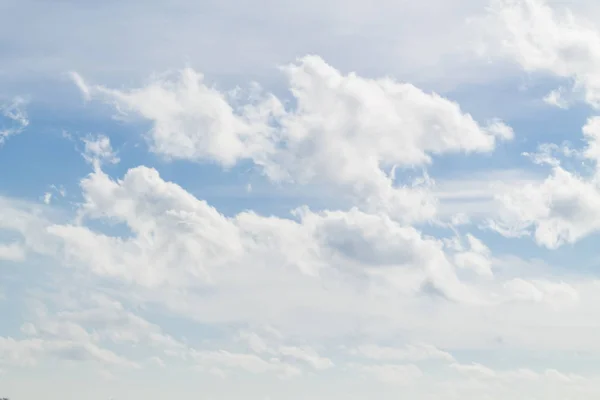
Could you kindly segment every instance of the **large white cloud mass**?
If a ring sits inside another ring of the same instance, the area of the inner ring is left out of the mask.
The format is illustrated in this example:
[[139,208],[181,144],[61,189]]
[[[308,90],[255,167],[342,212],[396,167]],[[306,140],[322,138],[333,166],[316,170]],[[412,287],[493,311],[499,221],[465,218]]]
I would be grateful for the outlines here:
[[[479,118],[448,96],[396,79],[342,71],[316,55],[307,55],[277,68],[286,90],[268,90],[253,82],[234,90],[224,90],[192,67],[156,76],[142,84],[128,86],[97,83],[83,71],[69,74],[90,110],[116,114],[129,139],[142,130],[145,162],[130,156],[110,132],[63,136],[76,141],[84,167],[71,198],[62,187],[53,186],[37,202],[0,192],[0,309],[10,327],[0,333],[0,388],[6,375],[15,394],[28,371],[42,371],[64,383],[93,371],[127,394],[126,383],[144,380],[157,397],[162,387],[191,389],[182,377],[200,377],[210,398],[266,398],[271,387],[285,398],[378,397],[404,396],[417,399],[590,399],[600,393],[600,378],[594,365],[600,358],[595,305],[600,299],[596,275],[583,268],[589,254],[569,258],[571,265],[562,265],[569,249],[600,231],[600,116],[589,115],[571,143],[542,143],[522,153],[536,170],[495,170],[485,165],[499,149],[521,152],[524,134],[499,117]],[[600,103],[600,31],[576,14],[564,12],[539,0],[497,0],[469,21],[483,37],[482,55],[509,62],[533,76],[551,77],[560,85],[539,101],[545,107],[588,107],[594,113]],[[183,165],[189,175],[218,170],[228,176],[251,170],[267,196],[287,190],[297,203],[284,213],[241,205],[232,212],[165,166]],[[25,135],[30,121],[19,98],[0,108],[8,127],[0,126],[0,151]],[[351,1],[332,29],[361,31],[363,6]],[[451,160],[470,162],[466,175],[452,176]],[[329,0],[325,15],[343,6]],[[319,204],[303,200],[308,195],[322,196]],[[438,162],[446,174],[436,179]],[[389,21],[379,14],[386,33]],[[456,7],[474,8],[470,0]],[[269,12],[285,13],[275,5]]]

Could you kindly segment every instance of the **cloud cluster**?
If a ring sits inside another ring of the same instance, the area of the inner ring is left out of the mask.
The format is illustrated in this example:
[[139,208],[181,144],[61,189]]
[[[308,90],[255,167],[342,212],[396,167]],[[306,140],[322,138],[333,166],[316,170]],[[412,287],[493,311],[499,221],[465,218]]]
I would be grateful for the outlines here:
[[543,0],[494,0],[491,5],[488,16],[484,20],[490,34],[496,39],[489,44],[495,48],[489,50],[491,56],[498,56],[498,45],[503,54],[516,62],[527,72],[549,74],[564,79],[564,86],[551,91],[544,99],[547,103],[563,108],[567,107],[576,100],[582,99],[596,109],[600,106],[600,76],[597,68],[600,63],[600,34],[592,23],[566,8],[558,9]]
[[420,167],[431,163],[431,156],[454,153],[491,152],[499,141],[513,139],[512,129],[496,119],[480,124],[460,109],[459,105],[434,93],[429,94],[410,84],[396,82],[391,79],[367,79],[354,74],[344,75],[317,56],[305,56],[296,63],[282,67],[293,100],[286,102],[269,93],[263,93],[257,85],[247,92],[223,93],[205,83],[202,75],[188,68],[174,77],[160,78],[139,89],[119,90],[87,84],[81,76],[74,74],[74,79],[86,98],[99,98],[115,105],[122,114],[142,117],[153,124],[147,135],[151,150],[168,158],[217,162],[226,168],[248,159],[270,179],[277,182],[285,181],[300,184],[315,183],[337,187],[371,209],[393,214],[395,218],[408,221],[430,219],[435,213],[434,200],[418,187],[395,185],[394,168]]
[[[288,89],[278,96],[250,83],[249,89],[221,90],[192,68],[157,77],[138,88],[122,89],[92,84],[75,72],[71,76],[91,108],[95,99],[113,105],[122,121],[142,120],[149,151],[160,158],[154,166],[130,164],[126,152],[112,146],[109,133],[84,136],[81,152],[88,168],[79,181],[75,210],[54,206],[50,191],[37,203],[0,196],[0,272],[17,284],[32,280],[31,289],[19,289],[24,311],[19,329],[0,335],[0,368],[34,367],[50,360],[60,365],[75,363],[118,374],[177,366],[226,381],[247,374],[257,381],[275,376],[288,382],[339,377],[402,390],[416,398],[539,398],[549,386],[557,399],[573,390],[573,398],[588,398],[600,388],[592,373],[572,373],[580,350],[598,356],[597,321],[590,317],[598,300],[598,280],[586,274],[568,274],[545,262],[513,254],[496,233],[514,239],[530,236],[549,251],[575,243],[600,231],[600,119],[591,116],[583,128],[583,146],[544,144],[535,152],[524,152],[538,168],[550,171],[544,179],[521,175],[492,189],[493,173],[470,171],[469,180],[438,184],[429,174],[439,158],[489,154],[515,137],[512,128],[497,118],[479,121],[449,98],[388,78],[370,78],[336,69],[317,56],[306,56],[280,68]],[[554,90],[545,100],[564,108],[570,104],[564,93],[580,93],[593,109],[599,105],[595,73],[598,33],[571,15],[561,15],[538,0],[494,1],[486,18],[491,32],[501,35],[503,55],[513,58],[525,71],[550,73],[574,81],[573,88]],[[325,187],[332,195],[321,205],[303,204],[286,215],[250,210],[227,212],[159,168],[171,160],[196,171],[210,165],[232,172],[251,166],[267,187],[294,187],[303,192]],[[464,209],[440,215],[440,201],[458,195],[490,197],[487,210]],[[28,124],[24,113],[15,105],[4,114],[22,128]]]
[[[598,185],[598,147],[599,121],[597,116],[591,116],[582,129],[584,146],[580,148],[550,143],[541,144],[537,153],[525,153],[534,163],[551,168],[547,178],[522,185],[516,186],[497,196],[499,215],[488,223],[492,229],[508,237],[518,237],[532,235],[538,244],[551,249],[555,249],[565,244],[572,244],[598,231],[600,219],[597,210],[600,203],[600,193]],[[500,0],[492,3],[487,16],[483,19],[494,39],[489,44],[495,48],[499,45],[503,56],[515,61],[527,72],[554,78],[563,86],[550,92],[544,99],[548,103],[566,109],[576,101],[582,100],[595,110],[599,105],[600,32],[594,25],[569,9],[558,9],[541,0]]]
[[569,170],[561,165],[560,154],[554,155],[548,152],[554,147],[542,146],[540,154],[533,156],[536,161],[552,166],[550,175],[542,181],[534,182],[522,187],[512,189],[498,197],[501,212],[501,216],[489,224],[493,229],[507,236],[519,236],[528,235],[532,233],[537,243],[552,249],[568,243],[572,244],[600,230],[600,215],[597,210],[600,203],[600,193],[598,169],[598,144],[597,139],[600,132],[599,117],[591,117],[583,128],[584,148],[576,151],[571,150],[563,151],[566,155],[580,160],[585,167],[580,170]]

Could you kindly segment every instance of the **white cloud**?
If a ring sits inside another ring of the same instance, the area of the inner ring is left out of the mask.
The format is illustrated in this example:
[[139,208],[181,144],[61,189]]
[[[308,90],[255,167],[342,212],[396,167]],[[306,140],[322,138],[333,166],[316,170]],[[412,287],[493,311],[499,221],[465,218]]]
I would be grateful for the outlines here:
[[468,375],[473,376],[479,379],[492,378],[496,377],[496,372],[491,369],[480,364],[475,363],[466,365],[462,364],[454,363],[450,367],[460,372]]
[[301,375],[303,371],[300,365],[295,365],[290,361],[299,360],[317,370],[333,367],[331,361],[318,355],[314,350],[308,347],[280,346],[274,348],[258,349],[264,356],[220,349],[218,350],[191,346],[163,332],[160,327],[131,312],[119,301],[100,293],[78,293],[78,298],[62,297],[59,304],[62,310],[51,313],[44,307],[35,309],[36,319],[23,325],[20,331],[32,338],[20,340],[0,337],[0,355],[4,353],[5,363],[12,364],[34,365],[39,361],[49,357],[65,361],[79,362],[94,361],[106,371],[111,372],[105,368],[119,367],[140,368],[147,362],[142,360],[136,361],[118,355],[102,346],[111,345],[122,351],[129,348],[145,349],[154,355],[148,359],[150,363],[161,367],[176,359],[194,367],[195,369],[224,377],[231,371],[240,370],[256,374],[272,373],[283,378],[288,378]]
[[155,356],[152,356],[149,360],[151,364],[155,365],[159,367],[164,368],[166,365],[164,361],[159,357]]
[[334,366],[333,362],[329,359],[325,357],[320,356],[314,349],[304,346],[305,347],[287,346],[283,346],[278,349],[278,351],[282,356],[289,357],[302,361],[308,364],[314,368],[314,369],[321,370],[330,368]]
[[560,383],[574,384],[579,383],[583,383],[586,379],[580,375],[574,374],[566,374],[553,369],[547,369],[542,372],[537,372],[530,369],[524,368],[513,370],[495,370],[477,363],[469,364],[458,364],[456,363],[451,365],[452,368],[465,375],[476,379],[487,380],[499,380],[508,383],[514,383],[525,380],[525,381],[538,380],[545,384]]
[[548,93],[543,99],[547,104],[563,109],[568,109],[569,105],[568,101],[564,99],[563,90],[559,89],[555,89]]
[[559,306],[564,304],[568,305],[579,301],[579,295],[576,289],[564,282],[558,283],[546,281],[535,281],[531,282],[518,278],[505,282],[504,286],[516,300],[527,301],[542,303],[547,303],[551,305]]
[[[583,130],[585,145],[573,150],[570,144],[542,144],[537,152],[525,151],[537,171],[550,170],[547,179],[528,169],[494,170],[473,154],[490,153],[515,133],[484,107],[497,92],[462,87],[454,96],[468,96],[476,119],[455,102],[417,86],[378,76],[387,68],[392,59],[421,59],[430,41],[456,54],[457,9],[483,9],[481,1],[441,2],[378,1],[371,5],[334,0],[300,2],[266,7],[259,2],[209,2],[196,6],[184,0],[160,18],[172,30],[138,29],[163,11],[154,0],[143,2],[105,2],[94,7],[94,15],[110,15],[115,26],[106,39],[122,49],[123,66],[142,52],[132,36],[153,44],[163,63],[178,64],[163,42],[180,43],[184,29],[169,19],[175,14],[205,30],[203,19],[210,13],[212,26],[229,26],[215,12],[243,16],[229,42],[189,29],[195,55],[210,43],[214,63],[200,63],[207,78],[190,67],[123,90],[122,79],[107,79],[118,66],[63,58],[91,78],[111,86],[93,86],[76,74],[71,75],[86,101],[101,99],[115,106],[121,117],[142,118],[150,149],[158,156],[179,161],[165,168],[165,160],[147,159],[155,168],[142,165],[107,168],[120,160],[106,135],[86,136],[82,154],[93,167],[71,193],[72,182],[66,182],[73,205],[59,199],[65,192],[53,186],[36,204],[0,197],[0,261],[28,261],[1,271],[2,310],[9,309],[9,324],[0,338],[0,369],[7,370],[9,385],[35,387],[34,365],[51,366],[49,386],[74,380],[65,367],[76,362],[77,375],[86,378],[89,367],[127,390],[136,379],[160,373],[160,384],[150,379],[127,395],[172,397],[201,390],[205,398],[319,398],[320,383],[348,398],[403,396],[418,399],[596,399],[600,380],[550,369],[555,365],[587,374],[600,356],[594,307],[600,300],[599,284],[581,265],[595,262],[576,253],[567,265],[555,265],[572,253],[530,249],[526,239],[513,246],[477,225],[482,221],[508,237],[534,236],[537,243],[551,249],[578,241],[599,231],[600,118],[591,118]],[[529,71],[547,72],[575,82],[575,95],[582,91],[591,105],[597,106],[595,31],[533,0],[495,2],[491,28],[506,35],[503,50]],[[274,65],[291,59],[299,43],[350,44],[355,64],[340,56],[327,57],[338,69],[316,56],[306,56],[280,68],[284,90],[271,78],[260,77],[277,96],[251,83],[249,90],[225,91],[207,82],[217,79],[224,84],[236,70],[253,77],[249,64]],[[247,177],[248,166],[264,175],[229,185],[252,201],[221,203],[207,182]],[[95,49],[88,57],[100,58],[102,43],[75,17],[68,30],[82,33],[63,49],[65,55],[81,40]],[[258,199],[274,186],[298,207],[286,216],[266,202],[252,211]],[[568,82],[545,98],[546,102],[565,108],[574,103]],[[274,25],[291,34],[250,36],[247,24]],[[31,7],[33,15],[45,9],[45,20],[67,10],[63,2],[50,8],[42,4]],[[195,174],[207,168],[227,171],[196,186]],[[226,63],[223,51],[240,54],[248,56],[238,64]],[[527,138],[502,150],[519,151],[538,138]],[[502,166],[513,161],[500,151],[489,164]],[[62,181],[61,171],[63,167],[48,171],[53,182]],[[435,63],[448,76],[456,74],[445,61]],[[394,46],[409,39],[415,43],[414,51]],[[104,396],[104,385],[80,384]],[[124,35],[119,21],[128,21],[131,35]],[[122,8],[153,14],[118,14]],[[25,123],[18,113],[12,116],[16,127]],[[406,15],[430,15],[426,22]],[[63,395],[44,387],[45,396]],[[403,36],[406,25],[420,27]],[[278,383],[273,377],[301,379]],[[454,175],[455,158],[463,173]],[[353,68],[367,63],[380,69]],[[280,54],[284,42],[291,53]],[[64,59],[52,54],[56,66]],[[335,32],[336,42],[323,32]],[[429,177],[440,170],[440,180]],[[33,304],[28,313],[21,304]]]
[[[425,236],[413,227],[402,225],[384,216],[364,213],[357,210],[314,212],[305,209],[297,212],[294,219],[267,217],[248,212],[226,217],[179,186],[165,181],[152,169],[140,167],[129,170],[121,180],[112,180],[98,169],[82,181],[83,199],[81,224],[89,219],[124,223],[131,232],[125,235],[107,234],[84,225],[44,222],[26,222],[32,215],[14,220],[12,227],[28,237],[27,247],[38,254],[54,257],[59,263],[74,266],[76,270],[130,285],[132,293],[149,302],[159,301],[173,312],[208,323],[271,323],[319,337],[329,334],[349,334],[359,322],[374,334],[412,327],[416,329],[412,337],[448,349],[475,341],[479,345],[501,333],[484,328],[478,321],[478,307],[496,306],[495,316],[512,309],[507,300],[527,301],[527,312],[538,312],[540,325],[553,314],[543,306],[568,304],[579,307],[576,294],[569,286],[532,280],[534,296],[525,298],[504,277],[480,287],[477,275],[465,280],[456,275],[453,255],[466,251],[490,257],[487,247],[472,237],[453,250],[441,240]],[[95,316],[108,330],[96,332],[104,339],[116,344],[139,343],[176,355],[186,353],[188,347],[174,340],[157,328],[129,316],[116,305]],[[255,337],[248,348],[258,354],[282,357],[282,346],[303,351],[288,352],[288,358],[317,366],[328,364],[326,355],[317,355],[302,342],[261,341]],[[518,343],[531,342],[522,333],[521,314],[510,311],[519,329],[503,332]],[[427,302],[440,295],[438,308],[448,310],[429,321]],[[537,343],[543,347],[556,343],[557,336],[547,331]],[[427,348],[404,349],[409,360],[415,359],[419,350],[428,355]],[[84,323],[84,314],[63,313],[76,323]],[[462,332],[452,339],[444,335],[442,326]],[[455,327],[454,318],[469,320],[469,324]],[[4,208],[7,217],[20,215],[14,209]],[[119,318],[119,326],[110,325],[111,318]],[[440,327],[439,333],[431,333],[435,325]],[[478,305],[474,308],[462,308],[467,304]]]
[[[0,196],[0,232],[7,232],[18,235],[21,239],[21,244],[25,251],[31,251],[45,255],[51,255],[55,249],[54,245],[57,244],[51,238],[47,236],[45,230],[49,223],[49,219],[54,219],[54,221],[60,221],[60,214],[53,212],[46,213],[36,204],[21,200],[18,200]],[[16,250],[12,249],[9,254]]]
[[[102,217],[126,223],[136,236],[132,239],[123,239],[94,232],[82,226],[55,225],[48,228],[49,233],[63,240],[67,259],[88,265],[96,274],[121,278],[127,281],[150,286],[172,283],[183,284],[203,278],[207,283],[210,279],[209,268],[224,266],[238,258],[243,250],[237,227],[207,204],[197,199],[175,184],[163,181],[155,170],[142,167],[130,171],[122,181],[116,182],[98,170],[82,181],[86,201],[81,209],[84,215],[94,218]],[[169,267],[174,263],[180,267],[176,271]],[[146,265],[155,265],[151,270]]]
[[0,131],[0,146],[4,144],[9,137],[20,133],[30,124],[24,107],[26,103],[24,99],[17,97],[7,104],[1,104],[0,107]]
[[[559,10],[552,7],[553,3],[542,0],[494,0],[490,9],[490,16],[484,21],[497,39],[490,46],[490,52],[495,52],[499,49],[515,61],[526,71],[550,74],[572,81],[574,93],[582,92],[585,101],[596,108],[600,107],[600,75],[598,71],[600,64],[600,32],[587,20],[563,7]],[[562,108],[567,107],[567,101],[564,97],[564,90],[549,92],[545,100]]]
[[595,163],[597,169],[600,167],[600,117],[590,117],[582,129],[585,141],[587,145],[583,152],[583,157]]
[[[152,152],[169,159],[214,163],[225,169],[250,163],[273,183],[305,188],[326,187],[351,205],[342,209],[299,207],[288,218],[247,211],[226,214],[146,165],[132,168],[116,179],[101,168],[103,164],[120,162],[106,135],[84,138],[84,158],[95,167],[80,183],[83,199],[74,218],[51,215],[56,208],[16,204],[0,197],[0,233],[18,237],[14,243],[0,248],[0,259],[22,260],[26,254],[48,262],[52,277],[81,295],[25,320],[20,333],[28,338],[0,338],[0,354],[8,364],[32,364],[44,358],[88,362],[103,368],[183,365],[227,380],[231,374],[250,373],[261,386],[269,374],[286,378],[345,366],[331,343],[368,343],[350,350],[363,363],[347,370],[373,380],[433,393],[446,383],[498,389],[487,397],[500,396],[500,385],[526,382],[571,384],[584,378],[551,370],[508,369],[502,372],[480,364],[459,364],[458,349],[486,355],[509,350],[551,352],[598,349],[589,307],[598,299],[595,283],[575,277],[558,277],[498,266],[494,243],[485,243],[470,222],[491,215],[490,225],[507,236],[534,235],[538,243],[552,249],[597,232],[598,172],[572,172],[559,158],[565,156],[598,167],[598,120],[592,118],[583,130],[587,146],[580,151],[557,145],[541,146],[539,153],[526,155],[543,168],[550,166],[552,175],[542,181],[522,175],[494,187],[495,174],[468,170],[468,180],[434,182],[425,169],[439,156],[493,152],[500,142],[514,138],[513,130],[496,118],[478,122],[455,102],[407,83],[339,70],[313,55],[281,67],[291,102],[251,85],[250,90],[222,91],[190,67],[133,89],[112,89],[88,84],[79,74],[71,75],[86,100],[101,99],[114,105],[121,116],[140,117],[152,126],[146,137]],[[566,66],[563,54],[586,44],[578,35],[591,32],[553,15],[541,2],[500,2],[493,10],[513,34],[504,48],[529,71],[545,71],[573,79],[594,106],[596,85],[584,66]],[[552,91],[545,101],[565,108],[571,101],[565,90]],[[436,382],[435,370],[447,363],[459,373]],[[185,334],[169,332],[170,318],[181,318],[188,329]],[[359,18],[361,7],[350,2],[348,19]],[[441,213],[452,222],[435,221],[441,209],[458,199]],[[561,43],[564,26],[576,32]],[[279,335],[255,327],[274,325]],[[48,192],[43,201],[50,207],[53,192]],[[481,210],[468,207],[466,199],[481,206]],[[533,19],[531,38],[524,26]],[[246,185],[248,193],[257,191],[254,182]],[[91,286],[111,294],[90,293]],[[491,201],[497,193],[504,193],[495,204]],[[447,398],[462,398],[450,390]],[[410,343],[397,347],[382,343]],[[219,331],[203,335],[201,329]]]
[[377,380],[382,383],[404,386],[410,385],[414,383],[423,376],[422,372],[416,365],[400,365],[387,364],[383,365],[368,365],[356,366],[355,368],[365,374]]
[[0,243],[0,260],[13,261],[23,261],[26,256],[26,250],[21,244],[17,243],[4,244]]
[[271,336],[269,343],[254,332],[248,332],[244,331],[239,334],[239,339],[245,341],[250,349],[254,352],[260,354],[267,354],[289,360],[300,361],[308,365],[317,370],[321,370],[330,368],[334,366],[333,362],[329,359],[321,356],[312,348],[308,346],[294,346],[281,343],[281,338]]
[[283,378],[288,378],[301,374],[301,370],[294,366],[283,362],[275,358],[269,360],[265,360],[254,354],[233,353],[222,350],[220,351],[193,351],[192,356],[200,365],[209,368],[216,366],[222,367],[227,369],[234,368],[238,368],[256,374],[271,372],[276,374]]
[[91,135],[86,138],[82,139],[84,143],[84,151],[83,155],[86,161],[95,165],[100,165],[103,163],[117,164],[120,160],[119,159],[113,150],[109,138],[104,135],[99,135],[93,136]]
[[492,152],[498,141],[513,139],[513,130],[495,118],[483,126],[460,109],[459,105],[436,94],[429,94],[410,84],[396,82],[391,79],[366,79],[353,73],[344,75],[317,56],[308,56],[282,68],[295,103],[291,106],[271,94],[263,94],[260,89],[251,90],[248,95],[226,94],[204,83],[203,76],[188,68],[172,79],[159,79],[142,88],[123,91],[85,84],[80,77],[75,80],[84,94],[101,98],[115,105],[120,112],[138,115],[152,122],[154,127],[148,134],[151,150],[169,158],[196,160],[212,160],[228,167],[248,158],[272,180],[332,185],[358,198],[364,207],[387,211],[397,218],[408,221],[433,218],[436,204],[423,185],[397,186],[386,171],[394,166],[411,167],[429,164],[433,156],[448,153]]
[[257,334],[253,332],[248,332],[244,331],[239,333],[239,340],[244,341],[253,352],[258,353],[269,353],[273,351],[265,341]]
[[468,248],[462,251],[456,253],[453,258],[456,265],[461,268],[471,269],[481,276],[493,277],[491,254],[490,249],[481,241],[472,235],[467,233],[466,237],[468,245]]
[[[587,304],[595,298],[593,284],[567,279],[523,279],[533,286],[522,290],[510,283],[513,278],[504,274],[482,281],[480,276],[457,274],[453,255],[467,251],[492,257],[484,244],[460,236],[455,249],[444,240],[426,236],[413,227],[403,225],[385,216],[355,210],[314,212],[307,209],[298,210],[294,218],[264,217],[248,211],[227,217],[174,183],[164,181],[155,170],[140,167],[129,170],[121,180],[112,180],[99,168],[82,180],[83,198],[80,220],[69,224],[44,218],[44,212],[29,213],[9,202],[0,211],[2,227],[25,237],[27,249],[60,265],[76,267],[71,273],[129,287],[122,296],[140,304],[159,305],[181,317],[219,326],[274,325],[287,336],[313,338],[318,345],[324,337],[343,337],[360,332],[366,336],[364,342],[382,346],[376,339],[408,331],[407,343],[424,342],[451,352],[457,348],[486,348],[499,337],[513,345],[541,349],[564,348],[569,349],[595,347],[592,336],[578,329],[588,311]],[[172,357],[183,359],[193,348],[197,351],[226,351],[232,354],[246,354],[242,350],[217,344],[209,350],[186,344],[162,331],[159,327],[138,320],[110,301],[101,311],[64,312],[58,316],[83,326],[95,320],[107,330],[96,330],[99,339],[118,346],[134,344],[150,349],[167,362]],[[267,362],[273,356],[297,368],[337,363],[321,346],[309,347],[310,341],[288,340],[266,333],[251,340],[247,350]],[[560,331],[541,329],[559,316],[565,329],[578,340],[565,344]],[[120,224],[121,232],[102,233],[102,221]],[[403,349],[410,360],[428,349]],[[303,349],[282,357],[282,347]]]
[[36,365],[38,361],[41,357],[49,357],[64,361],[73,361],[78,362],[93,361],[102,365],[131,368],[135,368],[140,367],[136,363],[128,360],[106,349],[101,348],[91,342],[79,342],[68,340],[55,340],[31,339],[16,340],[10,337],[0,337],[0,363],[11,365],[20,365],[29,366]]
[[113,90],[100,86],[88,86],[78,74],[75,81],[85,96],[102,97],[114,104],[121,113],[132,113],[153,122],[153,129],[147,134],[151,150],[168,158],[200,160],[213,160],[225,166],[231,166],[241,159],[259,157],[270,150],[272,130],[268,125],[268,119],[284,111],[282,105],[273,97],[262,98],[256,103],[237,108],[226,95],[205,84],[203,75],[187,67],[172,79],[157,80],[145,87],[128,91]]
[[[81,208],[81,217],[98,218],[125,223],[135,236],[126,239],[100,234],[80,225],[52,225],[46,229],[52,237],[61,241],[62,251],[68,263],[85,266],[98,275],[117,278],[150,287],[169,285],[212,285],[223,269],[238,268],[249,260],[272,265],[278,264],[290,267],[310,276],[319,275],[322,268],[336,268],[339,272],[353,274],[357,267],[363,277],[372,274],[375,279],[390,268],[397,269],[401,267],[413,276],[410,281],[397,280],[409,292],[420,291],[422,285],[431,285],[450,298],[462,301],[473,301],[473,296],[456,278],[452,263],[446,256],[441,242],[423,236],[415,228],[403,226],[384,216],[367,214],[357,210],[315,213],[305,209],[296,211],[298,220],[262,217],[250,212],[244,212],[228,219],[203,201],[199,200],[177,185],[163,181],[155,170],[139,167],[129,171],[121,181],[114,181],[98,169],[81,182],[85,202]],[[369,273],[364,267],[377,267]],[[180,266],[176,271],[171,268],[174,264]]]
[[2,364],[33,365],[36,363],[36,352],[42,351],[43,342],[39,340],[30,340],[20,341],[12,338],[0,337],[0,352]]
[[[66,192],[65,188],[61,186],[59,188],[55,185],[50,185],[50,190],[44,193],[44,194],[41,199],[42,200],[44,204],[49,205],[56,199],[55,194],[60,196],[64,198],[66,196]],[[90,162],[93,160],[89,159],[88,161]],[[84,155],[85,158],[89,157]]]
[[600,195],[594,183],[571,173],[559,167],[555,167],[549,177],[541,183],[529,185],[508,193],[500,198],[501,203],[506,213],[504,220],[496,221],[501,228],[496,230],[502,233],[502,228],[511,231],[526,232],[533,228],[534,236],[537,243],[550,248],[556,248],[566,243],[573,243],[586,236],[598,230],[600,226],[600,215],[597,210],[600,205]]
[[[532,232],[537,243],[552,249],[567,243],[573,243],[600,230],[600,190],[598,186],[598,160],[599,162],[598,140],[600,121],[597,117],[591,117],[582,129],[586,146],[580,151],[549,145],[542,146],[542,152],[533,156],[534,162],[552,166],[550,175],[544,180],[513,188],[498,196],[500,211],[499,217],[493,220],[489,227],[506,236],[515,237],[527,235]],[[554,150],[558,150],[568,157],[575,156],[588,165],[593,165],[593,171],[570,171],[562,167],[558,158],[551,154]]]
[[[431,162],[431,155],[456,152],[487,152],[493,150],[497,139],[512,139],[512,132],[497,121],[492,121],[487,127],[481,126],[468,114],[463,113],[459,105],[436,94],[429,94],[410,84],[399,83],[391,79],[366,79],[354,74],[344,75],[318,57],[308,56],[283,69],[289,81],[290,89],[297,103],[295,110],[286,114],[282,121],[287,131],[285,135],[292,154],[283,153],[282,158],[290,155],[297,158],[297,163],[311,167],[305,174],[313,174],[317,172],[337,175],[337,180],[356,179],[364,172],[359,169],[353,170],[350,162],[357,161],[371,173],[381,165],[421,165]],[[338,158],[343,154],[349,159],[341,158],[335,164],[325,158],[334,155],[333,145],[341,146]],[[339,167],[334,171],[322,171],[316,168],[322,166],[328,169],[337,163]],[[301,150],[310,151],[310,145],[320,154],[312,155]]]
[[453,361],[454,359],[452,355],[431,345],[421,344],[414,344],[399,348],[397,347],[389,347],[371,344],[369,345],[364,345],[352,350],[352,353],[358,354],[370,359],[377,360],[392,360],[414,362],[429,360]]
[[[73,81],[80,91],[85,100],[91,100],[91,94],[89,89],[84,79],[77,73],[73,71],[72,70],[69,74],[69,75]],[[68,133],[64,132],[64,133],[68,135]]]
[[34,364],[45,358],[55,358],[62,361],[79,362],[93,361],[103,368],[117,367],[140,368],[141,364],[118,354],[102,346],[108,343],[134,345],[142,344],[159,350],[165,354],[180,356],[188,350],[186,346],[163,333],[160,328],[124,309],[122,304],[103,295],[94,293],[81,294],[80,298],[60,303],[63,310],[50,313],[46,307],[36,308],[32,320],[23,324],[20,331],[30,338],[18,340],[10,338],[0,338],[5,343],[6,351],[11,356],[6,359],[15,364],[20,359],[29,364]]

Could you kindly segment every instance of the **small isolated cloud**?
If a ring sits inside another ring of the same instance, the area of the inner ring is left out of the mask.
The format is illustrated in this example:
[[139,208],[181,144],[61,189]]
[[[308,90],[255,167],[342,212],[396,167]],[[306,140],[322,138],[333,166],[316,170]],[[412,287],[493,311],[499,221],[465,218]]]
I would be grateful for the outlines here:
[[91,94],[90,89],[81,75],[75,72],[71,71],[69,74],[70,77],[80,91],[85,100],[90,100],[91,98]]
[[86,138],[82,139],[84,144],[84,150],[83,155],[86,161],[94,165],[100,165],[106,163],[113,164],[117,164],[120,160],[112,148],[109,137],[102,135],[91,135]]
[[24,131],[24,130],[29,124],[29,120],[25,108],[26,103],[24,99],[20,98],[14,98],[11,103],[4,104],[0,104],[0,147],[10,137],[18,134]]
[[564,98],[564,89],[555,89],[548,93],[543,99],[544,102],[550,105],[563,109],[567,109],[569,106],[568,100]]

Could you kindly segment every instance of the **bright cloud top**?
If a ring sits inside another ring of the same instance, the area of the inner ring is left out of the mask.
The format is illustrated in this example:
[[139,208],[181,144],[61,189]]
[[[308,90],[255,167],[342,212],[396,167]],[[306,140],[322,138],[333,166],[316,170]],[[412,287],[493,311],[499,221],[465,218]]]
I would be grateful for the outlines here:
[[287,105],[272,94],[264,94],[256,84],[249,93],[222,93],[204,83],[202,75],[188,68],[172,79],[157,80],[142,88],[124,91],[89,85],[76,73],[73,78],[86,98],[99,97],[115,105],[121,113],[138,115],[152,122],[153,127],[148,134],[149,145],[155,153],[171,158],[196,161],[211,160],[228,167],[244,160],[251,160],[271,180],[304,184],[313,182],[339,187],[374,209],[383,209],[405,220],[430,219],[434,214],[434,207],[421,191],[395,187],[392,169],[428,165],[432,155],[448,153],[492,152],[498,140],[512,140],[513,130],[498,120],[493,120],[482,126],[456,104],[436,94],[428,94],[410,84],[401,84],[389,79],[367,79],[351,74],[345,76],[316,56],[307,56],[294,64],[281,68],[288,80],[293,101]]

